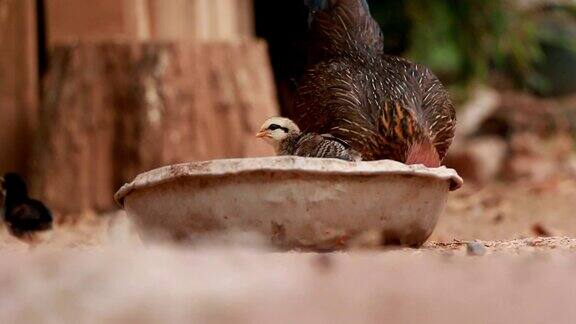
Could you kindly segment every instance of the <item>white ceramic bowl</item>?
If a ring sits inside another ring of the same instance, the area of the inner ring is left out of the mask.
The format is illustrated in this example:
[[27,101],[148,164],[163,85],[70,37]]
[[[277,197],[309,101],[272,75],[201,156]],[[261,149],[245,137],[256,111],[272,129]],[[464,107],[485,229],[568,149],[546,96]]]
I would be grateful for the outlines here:
[[409,246],[419,246],[430,236],[445,205],[449,191],[460,187],[463,181],[454,170],[443,167],[433,169],[418,165],[407,165],[390,160],[354,163],[330,159],[299,158],[291,156],[204,161],[164,167],[141,174],[131,184],[125,184],[115,195],[116,200],[136,223],[143,239],[151,239],[161,233],[177,239],[234,231],[256,232],[270,238],[273,243],[289,248],[337,249],[345,247],[361,235],[371,232],[379,233],[383,244],[399,244]]

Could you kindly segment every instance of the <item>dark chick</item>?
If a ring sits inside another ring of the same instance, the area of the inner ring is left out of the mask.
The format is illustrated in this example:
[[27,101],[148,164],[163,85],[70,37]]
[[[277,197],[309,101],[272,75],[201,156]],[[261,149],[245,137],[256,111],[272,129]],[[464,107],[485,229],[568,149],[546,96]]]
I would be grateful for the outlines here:
[[445,88],[428,68],[398,57],[383,54],[383,37],[379,26],[370,14],[366,0],[305,0],[310,9],[310,32],[309,65],[306,73],[299,82],[292,117],[304,133],[330,134],[344,141],[361,154],[364,160],[392,159],[409,164],[424,164],[431,167],[439,166],[451,143],[454,134],[456,119],[454,107]]
[[360,155],[350,147],[347,143],[328,134],[301,133],[297,125],[289,119],[280,117],[273,117],[266,120],[257,136],[265,140],[273,146],[277,155],[293,155],[305,157],[332,158],[340,159],[348,161],[356,161],[361,159]]
[[0,181],[5,198],[3,218],[11,234],[20,239],[29,243],[36,243],[44,239],[51,230],[53,218],[50,211],[42,202],[29,198],[26,184],[22,178],[17,174],[13,173],[7,173]]

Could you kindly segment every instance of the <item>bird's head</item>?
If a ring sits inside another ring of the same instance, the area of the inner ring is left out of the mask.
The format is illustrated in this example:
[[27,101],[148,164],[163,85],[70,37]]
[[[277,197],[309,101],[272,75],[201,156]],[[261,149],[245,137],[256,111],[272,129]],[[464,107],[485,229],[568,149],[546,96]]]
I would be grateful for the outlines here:
[[23,194],[27,194],[27,189],[26,184],[24,180],[21,176],[16,173],[7,173],[2,177],[0,179],[0,187],[3,195],[6,196],[6,192],[9,191],[14,193]]
[[260,130],[256,135],[256,137],[261,138],[271,144],[275,146],[280,142],[285,139],[291,135],[296,135],[300,133],[300,130],[296,124],[291,120],[287,118],[279,117],[271,117],[265,121]]

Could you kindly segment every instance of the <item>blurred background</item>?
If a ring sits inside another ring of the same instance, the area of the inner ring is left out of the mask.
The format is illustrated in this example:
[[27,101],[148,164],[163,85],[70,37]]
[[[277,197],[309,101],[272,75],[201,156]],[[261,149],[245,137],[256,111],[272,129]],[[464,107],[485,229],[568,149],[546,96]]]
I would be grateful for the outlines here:
[[[264,118],[276,114],[291,115],[292,95],[305,65],[305,50],[307,39],[307,10],[301,0],[107,0],[89,1],[67,0],[0,0],[0,173],[14,170],[27,176],[34,195],[44,200],[63,221],[75,221],[87,214],[105,214],[117,210],[112,198],[115,191],[137,174],[163,165],[204,159],[270,155],[273,151],[252,137]],[[383,28],[387,53],[406,57],[430,67],[450,89],[458,111],[458,134],[445,164],[458,170],[468,183],[464,189],[454,194],[433,239],[471,238],[496,239],[538,235],[576,234],[576,221],[573,216],[576,172],[574,141],[576,122],[576,5],[574,1],[484,0],[371,0],[371,11]]]
[[32,248],[10,236],[0,221],[0,323],[276,323],[350,323],[367,322],[386,323],[575,323],[576,311],[573,306],[575,259],[576,243],[576,157],[576,0],[369,0],[373,15],[383,27],[386,53],[404,56],[430,67],[449,88],[458,110],[457,134],[445,163],[465,177],[464,187],[452,193],[431,239],[420,249],[385,249],[367,244],[339,253],[268,253],[268,240],[227,233],[192,247],[180,248],[162,244],[142,244],[123,211],[119,211],[112,198],[117,189],[140,173],[163,165],[207,159],[272,155],[270,148],[253,137],[265,118],[279,113],[290,117],[294,90],[304,70],[308,16],[302,0],[0,0],[0,174],[14,170],[24,175],[31,186],[32,196],[43,200],[56,215],[55,235],[45,250]]

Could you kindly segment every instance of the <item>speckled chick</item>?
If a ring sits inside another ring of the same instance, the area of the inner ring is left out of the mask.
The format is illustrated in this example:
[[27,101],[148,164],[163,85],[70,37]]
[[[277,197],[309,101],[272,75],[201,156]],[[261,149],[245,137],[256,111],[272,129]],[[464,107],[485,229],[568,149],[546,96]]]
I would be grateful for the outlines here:
[[259,131],[256,136],[263,139],[273,146],[277,155],[293,155],[305,157],[330,158],[334,158],[349,161],[356,161],[361,160],[360,154],[355,151],[345,142],[331,135],[327,134],[302,133],[297,125],[291,120],[287,118],[277,117],[273,117],[266,120]]

